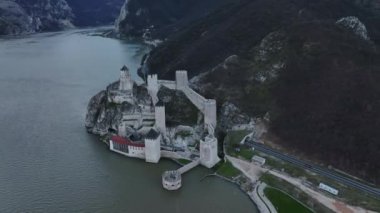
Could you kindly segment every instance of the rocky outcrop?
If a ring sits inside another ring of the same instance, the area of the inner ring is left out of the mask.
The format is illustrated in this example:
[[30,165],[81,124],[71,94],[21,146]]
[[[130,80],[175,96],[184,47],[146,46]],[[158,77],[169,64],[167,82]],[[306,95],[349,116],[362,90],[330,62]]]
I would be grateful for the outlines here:
[[[105,91],[102,91],[93,97],[90,101],[88,105],[86,117],[85,125],[89,133],[100,135],[104,136],[112,132],[117,132],[122,119],[124,115],[134,115],[142,113],[142,107],[152,107],[152,102],[147,90],[143,85],[139,86],[135,84],[133,90],[133,103],[125,102],[118,104],[114,103],[112,96],[114,95],[114,91],[118,90],[119,81],[109,85]],[[130,128],[128,133],[128,135],[135,134],[136,129]]]
[[370,40],[370,38],[369,38],[366,26],[356,17],[352,16],[348,16],[350,17],[345,17],[340,19],[336,22],[338,25],[343,27],[351,31],[358,36],[364,39],[365,40]]
[[[120,104],[117,104],[112,101],[114,93],[118,90],[119,81],[109,85],[106,90],[100,92],[90,99],[88,106],[85,123],[88,132],[94,134],[104,136],[110,133],[117,132],[120,124],[124,116],[133,115],[139,115],[142,111],[144,107],[147,108],[153,107],[151,97],[146,89],[145,85],[134,85],[133,92],[133,102],[124,102]],[[171,90],[162,86],[158,93],[158,97],[162,100],[166,107],[166,122],[168,127],[172,133],[171,141],[174,143],[177,141],[188,141],[185,143],[193,143],[203,135],[203,117],[196,107],[190,102],[182,92]],[[139,130],[132,127],[127,129],[127,135],[135,135],[138,139]],[[185,140],[180,139],[178,136],[183,136],[186,135]],[[190,132],[191,134],[187,135],[182,132]],[[191,131],[186,131],[187,127]],[[188,127],[181,126],[183,125]]]
[[45,31],[49,31],[60,30],[73,27],[72,23],[73,15],[72,11],[65,0],[35,0],[31,1],[27,0],[5,0],[0,2],[0,35],[14,35],[26,33],[31,33]]
[[98,122],[100,114],[104,112],[105,105],[107,101],[106,92],[107,91],[102,91],[98,93],[98,94],[91,98],[91,99],[88,105],[86,117],[85,121],[85,125],[89,132],[93,132],[95,127],[96,126],[97,126],[99,122]]
[[218,122],[219,126],[223,131],[227,132],[227,130],[229,130],[233,129],[233,127],[242,125],[246,125],[250,123],[251,122],[251,118],[246,114],[239,109],[233,104],[228,102],[227,102],[222,105],[222,106],[220,110]]

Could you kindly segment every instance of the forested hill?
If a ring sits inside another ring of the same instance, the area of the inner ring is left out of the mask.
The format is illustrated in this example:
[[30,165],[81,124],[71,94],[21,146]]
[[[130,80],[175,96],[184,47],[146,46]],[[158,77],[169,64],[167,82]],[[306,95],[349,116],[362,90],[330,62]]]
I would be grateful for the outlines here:
[[109,25],[113,25],[115,20],[118,16],[121,8],[125,0],[66,0],[72,9],[75,16],[74,21],[73,21],[75,25],[80,27],[83,26],[88,26]]
[[148,36],[154,38],[165,38],[183,27],[185,27],[193,21],[205,16],[228,2],[234,2],[234,0],[162,0],[158,1],[148,0],[126,0],[124,6],[122,7],[120,15],[116,22],[116,28],[117,32],[121,37],[126,36]]
[[[172,79],[176,69],[187,69],[199,91],[209,97],[216,97],[220,106],[230,102],[252,117],[261,117],[268,113],[270,118],[270,133],[279,138],[276,142],[287,149],[303,153],[315,159],[375,182],[380,183],[380,162],[377,157],[380,152],[380,76],[380,57],[379,53],[380,31],[379,1],[333,0],[241,0],[226,3],[229,5],[220,7],[168,35],[166,41],[153,50],[146,63],[150,73],[158,73],[160,78]],[[133,27],[134,22],[128,24]]]
[[75,27],[108,25],[112,25],[119,14],[124,0],[0,0],[0,35],[15,35],[40,32],[49,31],[56,31]]

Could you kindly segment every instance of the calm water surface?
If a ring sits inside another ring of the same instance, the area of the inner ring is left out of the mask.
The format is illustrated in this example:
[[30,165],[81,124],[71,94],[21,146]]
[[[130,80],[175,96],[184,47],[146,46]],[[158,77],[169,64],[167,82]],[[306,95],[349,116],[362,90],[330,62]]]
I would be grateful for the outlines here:
[[129,159],[112,153],[94,136],[87,134],[84,127],[84,118],[88,101],[91,97],[119,77],[119,68],[126,63],[132,70],[136,70],[143,54],[149,51],[147,47],[138,43],[126,42],[89,35],[94,30],[77,30],[58,33],[41,34],[15,39],[0,38],[0,212],[185,212],[216,212],[257,212],[255,207],[248,198],[234,186],[215,178],[210,178],[200,182],[200,179],[211,171],[203,168],[198,168],[185,175],[183,181],[184,186],[179,192],[168,192],[162,189],[160,179],[162,171],[178,168],[172,162],[163,160],[159,165],[147,164],[139,160]]

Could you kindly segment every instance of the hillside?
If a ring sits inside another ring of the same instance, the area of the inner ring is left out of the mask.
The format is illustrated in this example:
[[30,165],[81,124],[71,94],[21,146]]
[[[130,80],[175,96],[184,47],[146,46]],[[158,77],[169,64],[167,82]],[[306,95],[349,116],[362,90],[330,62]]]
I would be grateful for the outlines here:
[[220,106],[231,103],[252,117],[263,117],[266,113],[270,118],[270,133],[278,137],[277,143],[287,149],[306,154],[312,158],[375,182],[380,183],[380,163],[376,157],[380,150],[380,136],[377,130],[380,128],[380,86],[376,82],[380,80],[380,56],[378,51],[380,39],[380,30],[379,1],[323,0],[318,1],[298,0],[241,0],[234,2],[192,22],[169,36],[166,41],[151,52],[146,64],[149,72],[159,74],[160,78],[172,78],[176,69],[187,69],[194,78],[192,82],[200,92],[209,97],[216,97]]
[[15,35],[49,31],[56,31],[71,28],[75,26],[79,27],[88,26],[111,25],[119,14],[124,0],[0,0],[0,35]]
[[116,22],[116,31],[120,37],[129,36],[135,36],[139,37],[144,36],[151,38],[165,38],[169,35],[186,26],[193,21],[205,16],[214,10],[227,3],[228,2],[234,2],[231,0],[194,0],[190,1],[186,0],[163,0],[159,1],[149,0],[126,0],[123,6],[119,17]]
[[73,27],[71,22],[73,18],[73,14],[71,9],[65,0],[2,0],[0,3],[0,35],[31,33],[43,31],[51,31],[64,29]]

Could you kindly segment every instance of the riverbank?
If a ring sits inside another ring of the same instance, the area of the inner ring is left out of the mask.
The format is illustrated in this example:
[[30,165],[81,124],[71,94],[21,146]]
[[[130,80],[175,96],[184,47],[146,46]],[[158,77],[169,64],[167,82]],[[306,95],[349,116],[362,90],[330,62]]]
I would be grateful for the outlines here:
[[[129,64],[131,71],[138,68],[145,49],[145,44],[88,35],[96,31],[80,29],[54,33],[46,33],[16,38],[0,40],[0,62],[1,66],[0,79],[0,121],[0,133],[2,137],[0,184],[0,212],[134,212],[149,213],[153,209],[160,212],[202,213],[239,212],[258,212],[250,200],[235,187],[220,180],[212,179],[201,182],[196,181],[210,172],[205,168],[197,168],[184,176],[185,187],[176,193],[169,193],[162,188],[159,178],[163,171],[178,167],[173,163],[165,159],[156,166],[132,159],[128,159],[108,151],[98,137],[87,134],[83,126],[84,117],[89,98],[118,78],[121,64]],[[133,77],[137,77],[137,73],[131,73]]]

